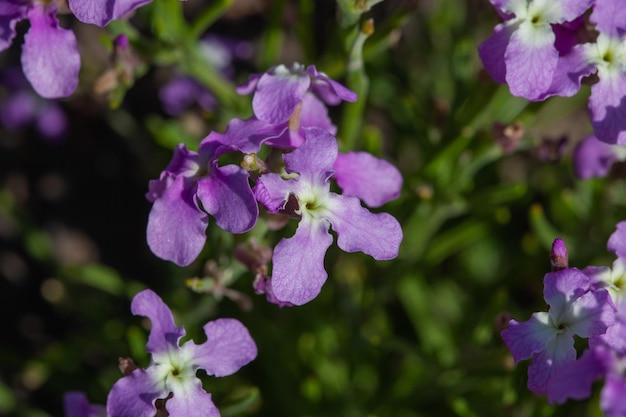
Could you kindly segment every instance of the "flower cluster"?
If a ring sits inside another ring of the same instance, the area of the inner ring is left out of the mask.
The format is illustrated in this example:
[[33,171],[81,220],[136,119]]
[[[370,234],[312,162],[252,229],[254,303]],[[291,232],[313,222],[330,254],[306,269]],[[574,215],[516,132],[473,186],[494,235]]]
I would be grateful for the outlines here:
[[[159,179],[151,181],[147,197],[153,204],[147,227],[147,241],[153,253],[180,266],[188,265],[196,259],[204,246],[209,214],[220,228],[232,233],[245,233],[253,228],[259,215],[258,202],[270,212],[298,218],[299,224],[294,236],[280,241],[273,250],[271,277],[265,275],[257,276],[256,290],[267,294],[268,300],[283,305],[301,305],[316,297],[328,276],[324,268],[324,255],[334,239],[328,229],[332,228],[338,237],[338,246],[348,252],[361,251],[380,261],[397,257],[403,231],[396,219],[387,213],[372,213],[361,205],[361,201],[372,207],[377,207],[397,197],[403,181],[399,171],[389,163],[364,152],[339,153],[335,136],[336,128],[329,120],[326,104],[338,104],[341,100],[354,101],[357,95],[314,68],[295,64],[290,67],[279,65],[260,75],[253,75],[238,91],[243,94],[253,94],[252,103],[254,115],[248,120],[232,119],[224,133],[211,132],[200,144],[197,153],[180,144],[171,161]],[[264,145],[284,153],[281,163],[263,162],[256,155]],[[233,152],[243,154],[243,167],[233,164],[219,165],[219,156]],[[330,179],[334,177],[343,191],[341,195],[331,191]],[[250,171],[256,171],[256,181],[252,185]]]
[[[604,385],[601,395],[601,407],[607,417],[623,416],[626,412],[626,378],[623,371],[626,360],[626,305],[624,294],[626,271],[626,220],[618,224],[616,230],[610,237],[607,246],[617,257],[612,266],[589,266],[581,270],[567,267],[567,259],[562,268],[547,274],[544,279],[544,297],[549,306],[549,312],[534,313],[528,321],[522,323],[512,320],[501,335],[516,362],[528,358],[533,358],[528,370],[528,386],[533,392],[546,395],[551,403],[562,403],[569,398],[582,399],[590,397],[593,382],[604,376]],[[577,358],[574,342],[574,335],[588,339],[588,348]],[[553,252],[565,253],[562,241],[557,240]]]
[[[508,85],[512,94],[536,101],[542,100],[555,95],[569,97],[578,93],[583,78],[595,75],[598,81],[592,85],[589,106],[591,121],[597,139],[610,144],[626,145],[626,11],[619,0],[490,0],[505,20],[495,28],[493,35],[479,46],[479,53],[486,69],[495,80]],[[598,34],[594,41],[579,43],[578,32],[585,30],[585,13],[592,8],[589,18]]]

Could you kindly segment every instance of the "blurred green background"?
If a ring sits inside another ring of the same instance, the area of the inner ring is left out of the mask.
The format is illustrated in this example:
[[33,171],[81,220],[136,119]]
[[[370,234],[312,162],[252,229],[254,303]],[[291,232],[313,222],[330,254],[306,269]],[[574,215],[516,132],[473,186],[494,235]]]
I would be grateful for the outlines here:
[[[543,310],[542,277],[549,269],[549,249],[553,239],[562,236],[569,249],[571,266],[610,265],[613,259],[605,245],[626,207],[624,169],[618,165],[608,178],[578,181],[571,171],[571,152],[575,143],[591,132],[585,110],[588,88],[573,98],[534,103],[510,96],[506,86],[496,85],[484,71],[476,51],[499,20],[488,0],[357,1],[303,0],[246,1],[156,0],[127,19],[100,30],[62,15],[62,24],[74,28],[80,43],[83,65],[78,93],[60,103],[67,115],[70,127],[60,143],[43,140],[33,126],[18,130],[0,126],[0,306],[5,322],[0,340],[0,415],[23,417],[63,416],[62,395],[69,390],[84,390],[93,403],[104,404],[109,387],[121,376],[116,364],[119,357],[129,357],[146,367],[146,323],[130,313],[130,299],[141,288],[152,287],[172,308],[178,321],[196,341],[202,341],[201,325],[216,317],[237,317],[248,327],[259,348],[258,358],[235,375],[224,378],[203,377],[204,384],[224,417],[233,416],[420,416],[599,416],[598,397],[553,408],[526,389],[526,362],[515,366],[498,334],[509,316],[525,321],[533,311]],[[330,276],[319,297],[305,306],[281,309],[252,292],[252,275],[231,256],[234,246],[253,237],[272,247],[288,230],[268,232],[265,218],[248,235],[232,236],[210,223],[206,248],[198,261],[184,269],[154,257],[145,244],[145,227],[150,205],[144,198],[148,181],[159,176],[177,143],[184,142],[192,149],[212,130],[223,131],[229,119],[250,117],[250,97],[239,97],[233,88],[251,73],[295,61],[313,65],[360,93],[359,102],[330,109],[342,150],[366,150],[397,165],[405,178],[401,197],[380,209],[392,213],[402,224],[405,236],[398,259],[378,263],[362,253],[346,254],[333,245],[324,261]],[[192,76],[214,93],[219,105],[211,111],[193,107],[175,118],[164,113],[157,90],[176,73]],[[228,79],[202,57],[199,40],[206,32],[250,43],[252,54],[233,63],[234,79]],[[194,292],[185,283],[190,278],[219,278],[238,294],[239,303],[219,293]],[[122,32],[130,38],[135,64],[111,58],[113,39]],[[19,64],[20,41],[0,55],[0,68]],[[94,87],[110,69],[116,81],[96,94]],[[9,86],[0,86],[0,102],[9,98]],[[21,38],[28,25],[17,25]]]

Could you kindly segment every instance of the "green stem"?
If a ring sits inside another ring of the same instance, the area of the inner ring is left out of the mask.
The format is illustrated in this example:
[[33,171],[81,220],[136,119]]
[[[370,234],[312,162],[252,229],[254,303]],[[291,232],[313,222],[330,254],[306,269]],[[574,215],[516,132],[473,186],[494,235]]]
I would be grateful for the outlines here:
[[364,23],[362,29],[357,34],[350,51],[350,56],[347,68],[347,87],[357,93],[358,97],[357,101],[346,105],[339,132],[344,150],[351,150],[357,148],[359,135],[360,135],[363,121],[363,116],[369,88],[369,79],[365,73],[363,61],[363,46],[368,37],[373,33],[373,22],[369,20]]
[[214,0],[211,5],[203,10],[193,22],[188,33],[191,39],[197,39],[216,21],[230,8],[233,3],[233,0]]

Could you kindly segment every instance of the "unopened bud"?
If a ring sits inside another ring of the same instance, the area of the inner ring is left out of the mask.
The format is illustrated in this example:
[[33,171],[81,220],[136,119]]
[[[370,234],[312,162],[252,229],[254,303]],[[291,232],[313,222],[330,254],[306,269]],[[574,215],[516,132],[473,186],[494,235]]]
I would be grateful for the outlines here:
[[551,266],[553,272],[562,270],[568,268],[568,251],[563,240],[560,237],[554,240],[550,254],[550,258]]

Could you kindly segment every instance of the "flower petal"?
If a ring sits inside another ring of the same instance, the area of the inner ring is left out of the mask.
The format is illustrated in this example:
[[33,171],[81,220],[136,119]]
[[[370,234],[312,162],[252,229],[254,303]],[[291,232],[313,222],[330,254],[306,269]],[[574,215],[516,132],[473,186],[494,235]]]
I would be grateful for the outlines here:
[[67,97],[75,91],[78,83],[78,75],[81,63],[75,35],[72,31],[59,27],[56,17],[56,3],[52,3],[48,6],[35,2],[28,15],[31,23],[31,27],[25,37],[22,52],[21,60],[24,73],[36,92],[43,97],[50,98]]
[[208,216],[198,208],[195,199],[195,191],[192,186],[184,186],[187,179],[181,176],[175,177],[167,173],[164,179],[167,184],[160,197],[155,200],[149,215],[147,229],[147,241],[150,248],[155,255],[162,259],[171,261],[180,266],[187,266],[196,259],[204,246],[206,238],[205,230],[208,224]]
[[157,380],[152,374],[153,367],[146,370],[140,369],[135,370],[129,375],[121,378],[114,384],[109,393],[107,398],[106,411],[108,417],[154,417],[156,413],[155,401],[160,398],[163,399],[167,397],[169,393]]
[[313,93],[308,93],[303,97],[300,118],[300,128],[313,127],[319,127],[333,135],[337,132],[337,127],[333,124],[328,116],[328,110],[322,101],[320,101]]
[[516,27],[509,24],[500,24],[495,27],[492,35],[478,46],[478,52],[485,69],[494,80],[499,83],[506,83],[506,64],[504,59],[506,49],[510,41],[511,36]]
[[254,153],[258,152],[262,144],[267,141],[280,137],[287,129],[287,124],[272,124],[253,117],[245,120],[233,119],[229,122],[225,133],[221,134],[222,138],[220,140],[225,144],[244,153]]
[[537,97],[538,101],[554,95],[569,97],[575,95],[580,89],[582,78],[589,76],[596,71],[596,66],[588,60],[587,48],[588,44],[577,45],[565,56],[559,57],[551,84],[547,91]]
[[614,0],[606,0],[604,1],[596,1],[594,5],[592,14],[590,16],[590,21],[594,24],[597,31],[605,35],[614,36],[622,36],[626,31],[626,9],[622,2]]
[[228,165],[214,169],[211,174],[198,180],[197,195],[205,210],[215,218],[217,225],[223,229],[232,233],[243,233],[250,230],[255,224],[258,217],[258,206],[248,181],[249,175],[245,170],[236,165]]
[[600,405],[605,417],[623,417],[626,413],[626,378],[621,372],[610,372],[606,378],[602,390],[600,400]]
[[324,260],[325,254],[333,239],[328,230],[329,226],[328,222],[311,220],[303,217],[294,236],[288,239],[282,239],[275,247],[273,257],[272,288],[275,295],[279,300],[289,302],[296,305],[303,305],[316,297],[327,278],[327,274],[324,268]]
[[98,405],[90,405],[86,395],[82,392],[74,391],[76,392],[68,392],[64,394],[63,399],[65,417],[106,417],[106,410],[104,406]]
[[257,181],[254,188],[255,198],[269,210],[270,212],[275,213],[284,208],[289,196],[294,190],[294,189],[297,184],[294,180],[283,180],[280,175],[275,173],[263,174]]
[[532,362],[528,369],[528,388],[536,394],[547,394],[550,386],[553,382],[555,373],[566,367],[570,366],[576,361],[576,351],[574,347],[574,339],[570,331],[566,330],[546,345],[545,349],[538,353],[532,354]]
[[12,41],[16,34],[15,28],[17,22],[26,18],[27,16],[28,4],[18,0],[5,0],[0,11],[0,51],[7,49],[12,43]]
[[167,400],[165,407],[170,416],[175,417],[181,416],[188,417],[220,417],[219,411],[212,401],[210,394],[203,390],[200,380],[196,379],[193,383],[185,384],[178,389],[173,393],[173,397]]
[[599,82],[591,86],[591,95],[589,99],[589,108],[591,112],[591,119],[595,134],[598,139],[611,144],[626,145],[626,73],[611,73],[599,71]]
[[546,345],[556,337],[557,331],[549,322],[549,317],[548,313],[542,312],[531,314],[530,319],[524,322],[510,321],[508,327],[501,332],[501,336],[507,347],[511,353],[516,363],[522,360],[529,358],[535,353],[539,352],[545,349]]
[[579,359],[565,367],[561,367],[556,371],[547,389],[547,395],[550,403],[555,403],[562,404],[569,398],[577,400],[585,399],[590,397],[593,382],[605,373],[604,361],[596,355],[596,350],[588,349],[584,353]]
[[383,159],[377,158],[366,152],[350,152],[346,154],[339,153],[333,166],[335,170],[334,178],[343,191],[343,195],[357,197],[371,207],[378,207],[393,200],[399,196],[403,181],[402,175],[396,167]]
[[235,319],[229,319],[225,318],[208,322],[204,327],[205,334],[207,335],[207,341],[199,345],[193,345],[192,358],[194,365],[204,370],[210,375],[221,377],[233,374],[243,366],[255,359],[257,355],[257,347],[248,330],[242,323]]
[[324,182],[333,172],[332,168],[338,153],[338,147],[337,142],[334,136],[320,128],[307,128],[303,129],[306,138],[304,144],[292,152],[284,156],[285,166],[288,173],[297,173],[315,183]]
[[306,68],[306,72],[312,77],[311,91],[329,105],[338,105],[341,101],[354,102],[357,100],[357,94],[351,90],[345,87],[341,84],[331,79],[325,74],[321,72],[317,72],[316,66],[312,65]]
[[329,198],[333,201],[328,206],[328,212],[327,217],[338,237],[337,243],[340,248],[347,252],[354,252],[361,251],[378,260],[387,260],[395,258],[398,254],[400,244],[403,237],[403,233],[400,224],[394,217],[387,213],[372,213],[367,209],[361,206],[360,202],[357,198],[353,197],[330,194]]
[[550,313],[553,317],[557,317],[568,308],[572,301],[583,295],[589,288],[589,277],[575,268],[569,268],[558,271],[549,273],[544,276],[544,298],[550,307]]
[[549,25],[535,27],[529,22],[522,22],[512,34],[504,56],[506,67],[506,81],[513,95],[535,100],[547,91],[551,84],[558,61],[558,52],[554,45],[555,35]]
[[261,76],[256,86],[256,90],[253,97],[252,104],[254,115],[259,119],[272,124],[278,124],[286,122],[292,114],[297,104],[301,102],[302,98],[309,88],[310,84],[310,79],[308,75],[300,73],[299,71],[293,72],[281,65],[275,68],[274,73],[266,73]]
[[173,348],[178,349],[179,345],[179,341],[185,334],[184,328],[175,325],[173,316],[170,309],[156,293],[150,289],[146,289],[136,294],[133,299],[131,305],[131,312],[135,315],[146,317],[151,321],[151,328],[149,338],[146,346],[147,352],[154,353],[166,352]]
[[568,325],[574,334],[583,337],[587,337],[604,334],[609,326],[613,324],[615,320],[615,308],[612,302],[608,291],[602,289],[594,291],[588,292],[573,301],[567,310],[565,310],[561,316],[561,320]]
[[616,231],[611,234],[607,244],[607,249],[610,251],[615,253],[618,257],[622,258],[626,258],[626,221],[620,221],[616,226]]
[[94,24],[101,27],[105,26],[112,20],[118,19],[122,17],[141,6],[151,2],[153,0],[100,0],[96,1],[90,0],[69,0],[69,5],[72,12],[78,20],[85,23]]
[[581,179],[587,179],[597,177],[603,177],[607,176],[617,159],[612,146],[597,139],[595,136],[591,135],[579,142],[573,152],[572,159],[575,175]]

